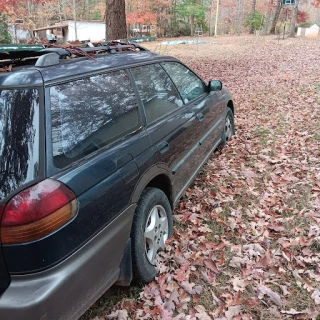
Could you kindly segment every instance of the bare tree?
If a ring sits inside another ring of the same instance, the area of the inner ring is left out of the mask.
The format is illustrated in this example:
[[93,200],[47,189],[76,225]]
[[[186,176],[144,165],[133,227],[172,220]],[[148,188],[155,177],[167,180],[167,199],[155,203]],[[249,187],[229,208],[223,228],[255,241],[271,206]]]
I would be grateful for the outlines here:
[[251,18],[250,25],[249,34],[254,34],[255,27],[253,22],[254,22],[255,15],[256,1],[257,0],[252,0],[252,2],[250,14],[250,20]]
[[296,3],[293,9],[292,15],[289,28],[289,32],[288,37],[295,37],[295,33],[296,19],[298,11],[298,8],[300,0],[296,0]]
[[280,15],[281,9],[281,3],[279,0],[276,7],[276,10],[272,20],[271,28],[270,30],[270,34],[275,34],[276,25]]
[[125,11],[125,0],[106,0],[106,40],[119,39],[127,37],[126,18]]
[[214,14],[213,16],[214,8],[214,0],[211,0],[210,7],[209,25],[209,35],[212,36],[213,32],[213,20]]
[[272,9],[273,4],[273,0],[269,0],[268,2],[268,6],[267,11],[265,18],[264,33],[266,36],[268,33],[270,20]]
[[235,21],[235,30],[237,35],[240,35],[241,31],[241,27],[243,22],[244,14],[244,0],[238,0],[237,7],[237,15]]

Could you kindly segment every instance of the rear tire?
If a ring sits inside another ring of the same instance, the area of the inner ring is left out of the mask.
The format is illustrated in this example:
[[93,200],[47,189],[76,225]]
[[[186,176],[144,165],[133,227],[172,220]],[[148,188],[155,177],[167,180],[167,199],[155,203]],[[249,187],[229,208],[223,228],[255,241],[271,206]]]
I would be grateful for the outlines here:
[[133,277],[136,282],[142,282],[147,283],[153,280],[156,274],[156,270],[155,265],[157,252],[164,250],[164,246],[167,239],[172,236],[173,223],[172,210],[168,198],[162,190],[155,188],[146,188],[142,194],[135,212],[131,234],[132,244],[132,253]]

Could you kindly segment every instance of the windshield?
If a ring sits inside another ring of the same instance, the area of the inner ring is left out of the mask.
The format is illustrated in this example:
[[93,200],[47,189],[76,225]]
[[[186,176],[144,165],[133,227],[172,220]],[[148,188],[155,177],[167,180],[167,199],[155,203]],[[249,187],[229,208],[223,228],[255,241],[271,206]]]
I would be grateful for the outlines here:
[[2,199],[22,185],[31,181],[38,176],[39,160],[39,92],[35,89],[15,89],[11,90],[0,90],[0,199]]

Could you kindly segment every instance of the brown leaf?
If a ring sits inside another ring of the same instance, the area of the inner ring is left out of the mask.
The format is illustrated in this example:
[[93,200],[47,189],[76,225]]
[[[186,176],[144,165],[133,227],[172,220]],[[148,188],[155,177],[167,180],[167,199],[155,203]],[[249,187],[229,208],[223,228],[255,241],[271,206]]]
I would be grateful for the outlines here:
[[116,311],[110,314],[111,315],[106,315],[105,318],[109,320],[128,320],[128,314],[127,310],[116,310]]
[[255,266],[257,268],[267,268],[270,264],[270,255],[269,251],[270,250],[266,251],[266,253],[259,261]]
[[282,251],[282,255],[289,263],[292,259],[292,255],[291,251],[287,250],[288,249],[283,249]]
[[281,232],[285,230],[285,227],[283,225],[279,224],[270,224],[269,226],[268,224],[268,229],[269,229],[276,232]]
[[241,279],[238,277],[236,277],[232,280],[233,288],[236,292],[240,291],[243,292],[245,290],[247,283],[245,279]]
[[165,284],[167,276],[168,275],[159,275],[158,280],[159,285],[160,289],[161,298],[164,299],[165,297],[165,290],[166,286]]
[[164,308],[169,311],[175,310],[175,306],[179,304],[179,298],[178,300],[179,294],[177,290],[174,290],[170,295],[169,299],[164,303]]
[[214,243],[209,241],[210,242],[206,242],[205,245],[208,250],[214,251],[223,249],[225,246],[226,245],[222,242],[218,243]]
[[263,299],[264,295],[267,295],[273,303],[277,305],[278,307],[282,307],[282,302],[280,296],[275,292],[274,292],[269,288],[265,286],[261,285],[257,287],[257,291],[258,297],[260,300]]
[[320,292],[317,288],[317,290],[315,290],[311,296],[314,300],[316,305],[320,305]]
[[188,276],[187,272],[181,269],[178,269],[174,272],[177,274],[173,277],[179,282],[184,281],[186,281],[188,280]]
[[226,316],[228,320],[232,320],[233,318],[241,313],[241,307],[239,306],[230,306],[226,312],[225,313]]
[[201,305],[197,305],[193,308],[198,312],[195,314],[198,319],[208,320],[212,320],[211,318],[206,311],[205,307]]
[[216,265],[212,259],[204,259],[204,263],[206,267],[215,273],[219,273],[217,272],[219,271]]

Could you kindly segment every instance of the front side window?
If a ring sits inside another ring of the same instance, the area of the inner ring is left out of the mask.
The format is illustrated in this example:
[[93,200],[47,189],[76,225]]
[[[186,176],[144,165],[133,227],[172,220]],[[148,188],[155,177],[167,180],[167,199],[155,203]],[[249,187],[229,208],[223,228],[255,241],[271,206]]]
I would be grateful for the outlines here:
[[14,89],[10,90],[0,90],[0,199],[5,197],[18,188],[38,177],[39,173],[39,100],[39,92],[35,89]]
[[149,65],[138,67],[131,69],[134,78],[142,101],[144,105],[148,124],[174,111],[183,105],[183,103],[173,83],[161,66],[157,64]]
[[135,130],[139,125],[139,115],[137,102],[128,76],[125,71],[116,71],[55,86],[50,88],[50,93],[52,120],[52,138],[54,163],[57,167],[61,168],[99,149],[120,137]]
[[179,63],[171,62],[163,63],[162,65],[172,79],[175,84],[185,103],[187,103],[197,98],[208,91],[206,87],[202,80],[189,69],[183,65]]

